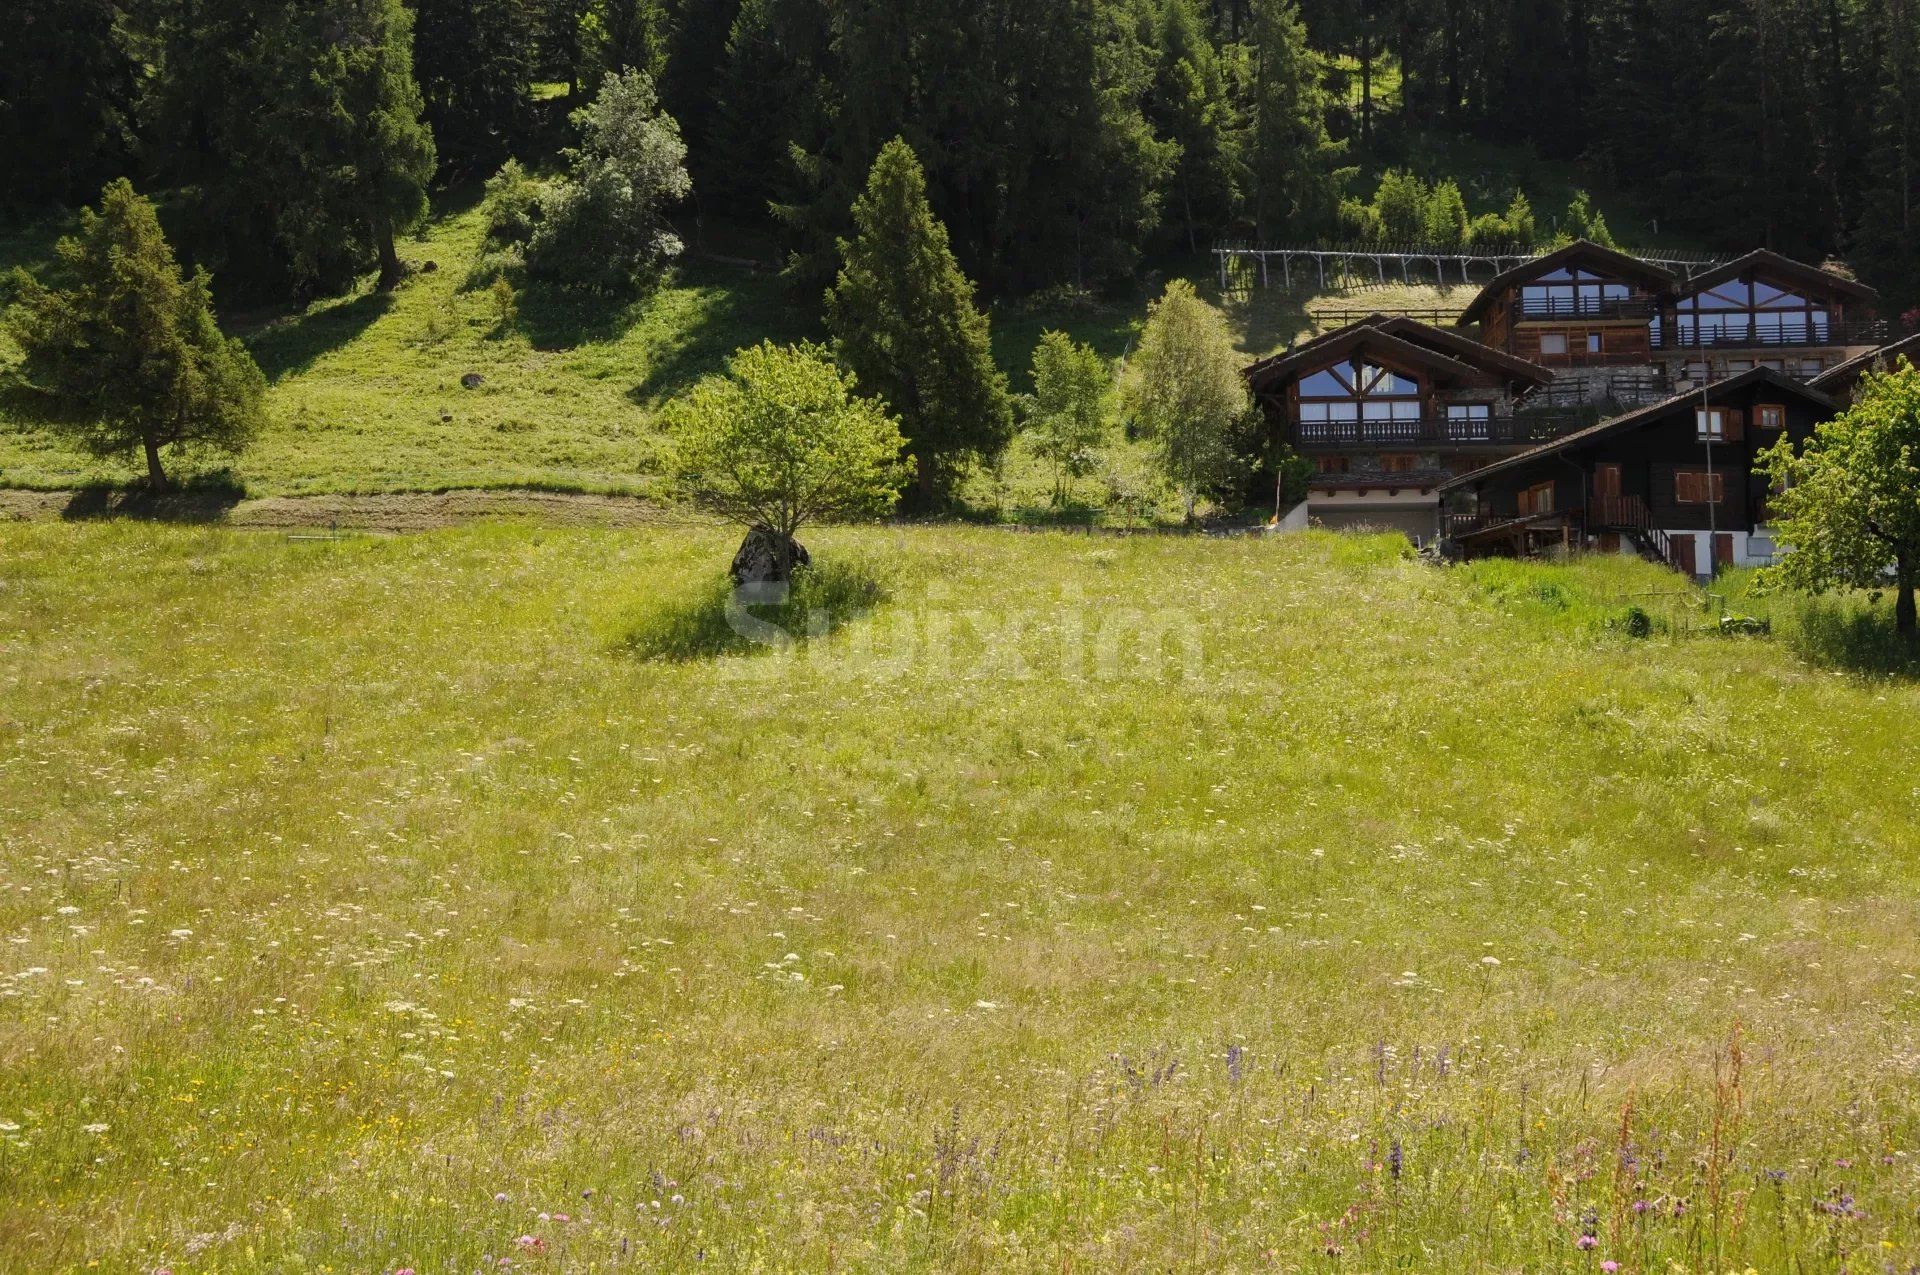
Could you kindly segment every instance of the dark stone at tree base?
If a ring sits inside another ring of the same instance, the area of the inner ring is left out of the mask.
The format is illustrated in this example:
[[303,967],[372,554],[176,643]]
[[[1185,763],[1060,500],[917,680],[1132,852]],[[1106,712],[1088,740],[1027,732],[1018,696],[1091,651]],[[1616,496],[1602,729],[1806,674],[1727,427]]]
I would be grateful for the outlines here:
[[793,538],[763,526],[756,526],[748,532],[734,559],[731,570],[732,581],[737,585],[790,582],[794,569],[811,564],[809,552]]

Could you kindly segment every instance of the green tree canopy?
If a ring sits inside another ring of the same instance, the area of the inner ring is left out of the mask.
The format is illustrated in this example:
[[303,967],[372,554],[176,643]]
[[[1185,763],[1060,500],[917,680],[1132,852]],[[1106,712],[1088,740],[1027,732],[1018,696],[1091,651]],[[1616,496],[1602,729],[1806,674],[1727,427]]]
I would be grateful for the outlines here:
[[827,322],[842,362],[852,369],[864,390],[883,399],[900,418],[917,467],[920,496],[929,504],[951,496],[954,481],[967,464],[993,458],[1004,448],[1012,429],[1011,404],[1004,378],[992,361],[987,317],[975,307],[973,288],[953,257],[945,230],[928,205],[924,172],[905,140],[896,139],[881,150],[865,191],[854,204],[855,237],[840,243],[843,266],[826,299]]
[[1247,387],[1241,373],[1243,362],[1224,316],[1200,298],[1190,283],[1175,279],[1151,309],[1139,347],[1129,363],[1125,385],[1126,405],[1134,420],[1155,443],[1164,475],[1180,494],[1187,521],[1192,522],[1199,500],[1225,490],[1242,466],[1234,445],[1235,428],[1250,407]]
[[150,203],[121,178],[106,186],[99,211],[84,210],[78,234],[60,240],[57,251],[73,282],[54,291],[18,269],[12,277],[20,299],[8,315],[8,328],[25,356],[15,374],[17,397],[34,417],[100,456],[142,452],[153,488],[167,487],[162,448],[206,448],[237,452],[262,423],[265,379],[240,342],[223,336],[213,316],[209,277],[203,270],[183,277]]
[[660,111],[651,78],[643,71],[629,70],[607,77],[593,102],[573,115],[582,138],[578,148],[569,152],[569,177],[545,197],[526,252],[530,273],[562,284],[617,289],[643,282],[680,254],[683,246],[666,221],[668,208],[691,193],[691,182],[685,168],[686,151],[674,120]]
[[1080,477],[1091,470],[1094,450],[1100,445],[1106,429],[1106,402],[1111,380],[1106,362],[1092,347],[1076,343],[1063,331],[1044,332],[1032,358],[1033,392],[1027,426],[1037,454],[1054,467],[1054,502],[1063,500],[1065,476]]
[[1916,621],[1915,590],[1920,583],[1920,371],[1903,357],[1895,370],[1863,376],[1851,408],[1821,425],[1797,455],[1786,438],[1761,456],[1778,490],[1771,503],[1777,536],[1792,551],[1767,572],[1780,582],[1816,593],[1834,588],[1879,589],[1891,582],[1896,589],[1897,632],[1910,640],[1920,639],[1920,621]]
[[908,478],[899,426],[880,403],[857,395],[855,378],[836,367],[825,347],[809,344],[785,348],[768,342],[735,353],[726,375],[707,378],[666,410],[675,486],[696,505],[744,527],[771,532],[789,544],[803,525],[823,520],[875,517],[891,510]]
[[396,286],[402,274],[394,236],[422,221],[437,157],[413,70],[411,12],[398,0],[341,0],[319,5],[288,0],[207,0],[161,9],[161,55],[152,132],[162,173],[185,188],[196,229],[196,258],[218,262],[230,282],[303,294],[339,292],[376,264],[382,288]]

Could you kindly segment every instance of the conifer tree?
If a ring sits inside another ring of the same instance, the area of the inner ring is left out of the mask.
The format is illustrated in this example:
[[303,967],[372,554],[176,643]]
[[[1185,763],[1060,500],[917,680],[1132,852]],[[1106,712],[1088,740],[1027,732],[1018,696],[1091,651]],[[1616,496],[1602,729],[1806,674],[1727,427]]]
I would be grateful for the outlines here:
[[840,360],[856,375],[863,391],[880,397],[899,418],[916,464],[919,499],[927,506],[951,497],[955,481],[968,464],[997,457],[1011,433],[1011,406],[1004,378],[992,361],[987,317],[975,308],[972,287],[953,256],[946,231],[928,204],[924,170],[905,140],[897,138],[881,149],[864,192],[853,206],[854,238],[839,243],[843,265],[826,301],[826,317]]
[[11,280],[21,299],[8,316],[8,329],[25,356],[14,374],[15,399],[36,420],[103,457],[134,451],[143,456],[152,489],[169,487],[161,452],[167,448],[239,450],[261,423],[265,380],[240,341],[222,336],[212,312],[210,277],[202,270],[183,276],[151,205],[123,178],[107,185],[98,211],[84,210],[78,234],[60,240],[57,253],[73,282],[55,291],[19,269]]
[[7,11],[0,40],[0,173],[0,211],[27,209],[48,202],[79,202],[94,193],[107,178],[126,169],[132,154],[137,69],[124,6],[119,0],[13,0]]
[[441,165],[455,173],[491,171],[510,154],[531,128],[536,10],[531,0],[413,0],[415,23],[413,35],[414,70]]
[[1262,238],[1278,236],[1284,229],[1299,232],[1330,229],[1336,222],[1341,186],[1334,166],[1343,148],[1327,133],[1325,92],[1321,84],[1322,58],[1310,48],[1294,0],[1252,0],[1248,81],[1244,116],[1247,132],[1244,151],[1248,188],[1248,214]]
[[1237,191],[1232,139],[1237,126],[1224,62],[1210,37],[1198,0],[1165,0],[1157,25],[1159,59],[1148,114],[1157,133],[1178,147],[1170,184],[1170,213],[1182,232],[1189,252],[1195,252],[1231,219]]

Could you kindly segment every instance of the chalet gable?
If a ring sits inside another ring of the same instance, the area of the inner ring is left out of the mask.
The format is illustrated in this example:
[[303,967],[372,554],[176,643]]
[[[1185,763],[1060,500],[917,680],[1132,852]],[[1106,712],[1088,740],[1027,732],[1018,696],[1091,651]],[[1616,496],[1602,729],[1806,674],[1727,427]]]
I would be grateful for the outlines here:
[[1459,326],[1466,326],[1482,320],[1495,303],[1513,291],[1566,275],[1568,286],[1577,286],[1583,277],[1591,275],[1596,283],[1602,281],[1638,287],[1644,292],[1658,294],[1670,292],[1679,282],[1673,273],[1625,253],[1585,240],[1579,240],[1512,268],[1491,280],[1460,315]]
[[1343,328],[1311,339],[1282,354],[1258,362],[1244,372],[1253,391],[1262,395],[1283,392],[1291,383],[1337,364],[1351,362],[1357,353],[1404,372],[1414,372],[1435,383],[1454,384],[1479,380],[1537,386],[1550,382],[1554,375],[1545,368],[1441,329],[1402,317],[1374,315]]
[[1799,262],[1766,249],[1757,249],[1734,260],[1695,275],[1674,292],[1683,302],[1713,294],[1723,294],[1722,299],[1730,304],[1739,301],[1764,309],[1783,294],[1804,293],[1809,300],[1822,303],[1853,302],[1868,306],[1878,303],[1878,293],[1872,288],[1825,269]]
[[1876,348],[1837,365],[1810,381],[1812,387],[1841,400],[1849,399],[1861,377],[1870,371],[1892,368],[1903,355],[1920,367],[1920,333]]

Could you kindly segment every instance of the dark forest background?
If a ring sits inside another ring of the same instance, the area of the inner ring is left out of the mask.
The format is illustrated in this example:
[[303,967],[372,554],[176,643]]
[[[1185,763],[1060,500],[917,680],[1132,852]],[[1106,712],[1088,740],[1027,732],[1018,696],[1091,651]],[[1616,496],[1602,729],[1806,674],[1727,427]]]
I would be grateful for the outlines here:
[[[417,223],[440,192],[474,186],[511,157],[537,169],[569,143],[567,117],[611,72],[645,69],[685,136],[694,188],[686,216],[749,227],[775,241],[796,287],[824,284],[855,193],[884,142],[903,135],[919,155],[962,264],[990,293],[1115,286],[1153,254],[1194,253],[1221,237],[1278,242],[1386,235],[1374,198],[1381,171],[1419,160],[1432,137],[1475,139],[1574,164],[1586,183],[1634,199],[1647,224],[1612,228],[1624,244],[1658,230],[1725,253],[1763,245],[1812,262],[1839,255],[1901,306],[1920,301],[1914,238],[1920,140],[1920,18],[1913,0],[985,0],[24,0],[12,0],[0,36],[0,205],[17,221],[91,200],[116,175],[159,198],[183,254],[214,269],[224,293],[305,297],[341,291],[392,256],[392,235]],[[1421,226],[1437,235],[1533,235],[1519,218]]]

